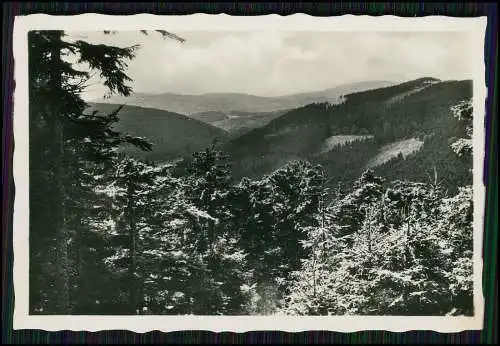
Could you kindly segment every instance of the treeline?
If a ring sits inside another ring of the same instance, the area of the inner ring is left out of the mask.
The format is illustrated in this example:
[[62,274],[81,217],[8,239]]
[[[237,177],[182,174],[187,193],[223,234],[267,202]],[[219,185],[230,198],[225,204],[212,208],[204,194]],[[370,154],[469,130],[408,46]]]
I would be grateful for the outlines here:
[[[63,32],[31,32],[30,42],[30,314],[162,314],[233,315],[282,313],[293,314],[470,314],[472,310],[472,198],[469,186],[455,196],[448,197],[436,180],[425,184],[394,182],[389,187],[371,171],[366,171],[348,192],[327,188],[334,186],[320,166],[304,161],[292,161],[270,174],[257,179],[245,178],[234,184],[227,156],[215,145],[194,154],[186,168],[179,171],[174,163],[166,164],[144,161],[120,153],[120,147],[129,144],[148,151],[152,145],[143,138],[136,138],[115,131],[113,125],[119,121],[119,109],[109,114],[85,113],[86,105],[79,96],[90,76],[65,61],[64,56],[72,54],[101,74],[111,91],[128,94],[125,60],[132,58],[135,48],[119,48],[65,40]],[[458,154],[468,155],[470,148],[469,132],[452,146]],[[462,103],[454,110],[466,124],[470,123],[470,103]]]
[[[68,257],[71,314],[239,314],[285,313],[310,315],[323,314],[383,314],[438,315],[453,312],[472,314],[472,199],[471,188],[463,188],[457,196],[448,197],[439,185],[396,181],[384,188],[384,180],[366,171],[347,194],[340,193],[328,203],[326,178],[321,168],[302,161],[293,162],[260,180],[243,179],[239,184],[230,185],[230,171],[224,163],[224,157],[214,146],[196,155],[184,176],[173,175],[173,165],[157,165],[119,156],[105,175],[95,168],[86,171],[93,181],[94,193],[78,230],[70,237]],[[35,284],[31,289],[48,297],[52,288],[48,279],[41,285],[44,272],[59,275],[57,268],[43,256],[51,253],[44,247],[36,263]],[[43,313],[50,312],[54,302],[37,300],[31,306]]]

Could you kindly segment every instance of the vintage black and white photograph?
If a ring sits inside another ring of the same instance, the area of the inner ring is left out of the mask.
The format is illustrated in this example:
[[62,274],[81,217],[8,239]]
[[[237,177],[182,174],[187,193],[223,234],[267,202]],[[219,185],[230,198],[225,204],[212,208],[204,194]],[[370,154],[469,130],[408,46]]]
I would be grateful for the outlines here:
[[245,30],[168,27],[168,21],[162,29],[81,28],[33,29],[27,32],[26,72],[28,107],[26,116],[28,188],[26,252],[30,267],[25,280],[28,315],[166,316],[404,316],[473,317],[477,311],[477,258],[475,239],[482,231],[475,229],[475,174],[481,174],[482,152],[473,148],[476,119],[476,86],[476,55],[475,35],[467,30],[317,30],[297,27],[290,31],[257,26]]

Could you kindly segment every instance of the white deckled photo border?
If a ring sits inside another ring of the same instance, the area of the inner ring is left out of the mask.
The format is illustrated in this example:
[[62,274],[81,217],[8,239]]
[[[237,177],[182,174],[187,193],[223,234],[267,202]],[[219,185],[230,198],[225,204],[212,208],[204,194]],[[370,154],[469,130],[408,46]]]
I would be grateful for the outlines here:
[[[342,332],[353,332],[367,330],[382,330],[396,332],[415,330],[429,330],[447,333],[483,329],[484,299],[482,288],[482,246],[484,223],[485,189],[483,180],[485,131],[485,106],[486,94],[484,52],[486,17],[462,18],[435,16],[406,18],[394,16],[360,16],[348,15],[333,17],[315,17],[303,14],[289,15],[241,16],[197,14],[181,16],[165,16],[146,14],[119,16],[92,14],[69,16],[53,16],[42,14],[15,17],[13,38],[15,90],[14,95],[14,136],[15,146],[13,164],[15,191],[13,227],[13,244],[14,256],[13,273],[15,300],[13,323],[14,329],[39,329],[49,331],[67,330],[80,331],[125,330],[141,333],[156,330],[167,332],[183,330],[195,330],[243,332],[261,330],[275,330],[291,332],[322,330]],[[181,31],[358,31],[466,31],[471,33],[473,40],[471,49],[463,54],[470,54],[474,65],[473,94],[474,119],[473,128],[474,253],[474,317],[400,316],[192,316],[50,316],[28,315],[29,290],[29,193],[28,46],[27,33],[31,30],[50,30],[83,31],[114,30],[132,31],[160,29],[174,32]]]

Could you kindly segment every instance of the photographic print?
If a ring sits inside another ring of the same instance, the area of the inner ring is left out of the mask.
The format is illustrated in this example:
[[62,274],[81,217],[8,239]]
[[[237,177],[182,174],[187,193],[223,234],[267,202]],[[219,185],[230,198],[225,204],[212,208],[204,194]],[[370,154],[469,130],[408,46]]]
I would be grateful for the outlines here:
[[221,15],[161,16],[107,16],[90,14],[64,17],[33,15],[17,18],[14,29],[15,75],[15,137],[14,176],[16,188],[14,235],[15,325],[22,328],[86,330],[125,329],[136,331],[196,329],[234,331],[261,330],[416,330],[457,331],[482,327],[481,257],[484,199],[483,170],[485,93],[483,47],[486,21],[481,18],[311,17],[306,15],[245,17]]

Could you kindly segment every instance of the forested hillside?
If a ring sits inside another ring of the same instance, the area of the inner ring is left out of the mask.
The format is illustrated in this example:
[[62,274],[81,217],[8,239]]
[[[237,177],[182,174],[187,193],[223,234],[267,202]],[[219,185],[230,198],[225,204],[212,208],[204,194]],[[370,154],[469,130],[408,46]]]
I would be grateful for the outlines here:
[[[194,152],[206,148],[215,140],[224,142],[228,136],[227,132],[221,129],[183,115],[157,109],[131,106],[124,106],[120,111],[120,121],[113,125],[113,129],[120,132],[126,132],[132,136],[145,138],[153,145],[151,151],[144,152],[134,146],[130,145],[125,146],[121,149],[132,155],[152,160],[169,160],[181,158],[189,156]],[[86,112],[98,111],[102,113],[110,113],[117,109],[120,105],[103,103],[97,104],[90,104]]]
[[[232,141],[227,147],[237,176],[257,177],[272,171],[291,159],[306,159],[323,165],[333,181],[345,181],[348,187],[366,168],[372,168],[377,173],[392,179],[409,179],[424,182],[436,167],[439,177],[448,188],[468,183],[471,178],[467,170],[472,162],[465,160],[457,160],[448,144],[464,132],[463,125],[454,121],[449,108],[461,100],[472,96],[472,83],[468,81],[440,81],[424,78],[395,86],[348,95],[344,103],[336,105],[326,103],[312,104],[291,111],[272,121],[264,127],[256,129]],[[351,136],[352,140],[345,142],[341,139]]]
[[[30,233],[29,314],[68,315],[140,315],[183,314],[206,315],[469,315],[473,314],[472,247],[472,188],[469,180],[460,178],[467,175],[472,166],[458,163],[471,161],[472,111],[469,82],[447,82],[432,84],[393,103],[394,97],[414,89],[403,87],[350,96],[345,104],[337,106],[317,104],[298,109],[272,121],[268,126],[238,139],[229,158],[223,147],[215,144],[194,152],[180,171],[173,160],[146,160],[119,149],[126,145],[148,152],[154,149],[147,139],[129,133],[149,110],[139,108],[103,109],[91,113],[79,95],[91,72],[99,72],[110,91],[126,96],[132,91],[127,85],[126,62],[133,58],[136,47],[120,48],[77,41],[69,42],[62,31],[32,31],[29,36],[30,110]],[[431,143],[427,156],[411,164],[393,163],[400,170],[393,174],[387,166],[364,167],[383,145],[419,134],[424,143],[420,153]],[[242,164],[234,161],[235,149],[262,164],[259,177],[241,177]],[[170,113],[151,121],[151,137],[165,130],[160,124],[177,119],[184,128],[185,119]],[[327,150],[338,142],[359,147],[364,156],[355,157],[355,152]],[[89,63],[91,71],[80,71],[66,60],[71,55]],[[452,167],[444,178],[440,174],[445,151]],[[435,167],[438,174],[424,181],[414,181]],[[455,191],[448,190],[441,178],[460,183]],[[348,132],[351,137],[331,141],[331,136]],[[312,152],[329,156],[319,164]],[[302,126],[304,136],[298,137],[293,126]],[[127,122],[126,131],[118,131],[121,122]]]

